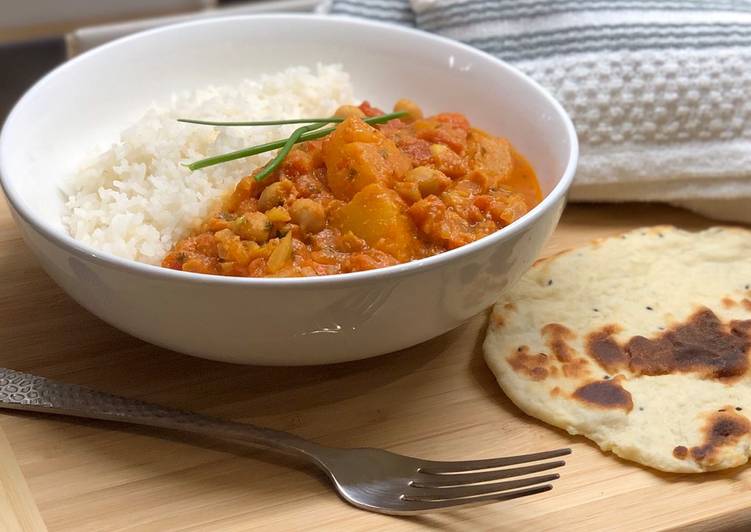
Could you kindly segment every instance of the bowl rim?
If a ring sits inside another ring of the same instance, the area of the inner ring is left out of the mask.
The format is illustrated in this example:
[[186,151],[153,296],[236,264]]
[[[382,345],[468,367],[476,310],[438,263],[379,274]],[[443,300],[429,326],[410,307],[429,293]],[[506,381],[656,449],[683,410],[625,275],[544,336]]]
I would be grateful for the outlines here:
[[[93,262],[155,279],[191,283],[205,283],[236,286],[243,285],[273,288],[300,286],[315,286],[377,280],[390,277],[397,277],[438,267],[442,264],[491,246],[522,231],[533,223],[565,196],[573,180],[578,160],[579,150],[577,134],[569,115],[547,89],[515,67],[487,53],[455,40],[419,30],[386,23],[339,15],[313,14],[251,14],[214,17],[171,24],[139,32],[119,38],[92,49],[61,64],[34,83],[13,106],[0,133],[0,185],[9,203],[18,216],[49,242],[65,249],[74,255]],[[320,23],[349,25],[389,32],[397,36],[405,34],[427,41],[451,46],[495,64],[539,92],[564,125],[570,146],[566,168],[551,191],[530,211],[509,225],[466,245],[428,257],[378,269],[320,276],[298,277],[235,277],[179,271],[141,262],[98,250],[50,227],[26,207],[8,180],[6,162],[9,158],[7,137],[11,137],[21,109],[41,90],[56,77],[91,57],[108,52],[110,48],[122,46],[146,36],[177,31],[184,27],[220,24],[240,20],[262,20],[272,22],[292,21],[316,24]]]

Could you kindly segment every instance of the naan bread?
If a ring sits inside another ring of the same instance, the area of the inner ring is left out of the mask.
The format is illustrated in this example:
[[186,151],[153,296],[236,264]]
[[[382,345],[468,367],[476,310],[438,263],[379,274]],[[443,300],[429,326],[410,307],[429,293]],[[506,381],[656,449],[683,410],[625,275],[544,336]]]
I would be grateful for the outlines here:
[[751,451],[751,376],[749,361],[751,349],[751,231],[733,228],[713,228],[696,234],[666,226],[641,229],[538,261],[493,309],[484,346],[486,360],[505,393],[526,413],[574,434],[584,435],[619,456],[667,472],[702,472],[739,466],[747,462]]

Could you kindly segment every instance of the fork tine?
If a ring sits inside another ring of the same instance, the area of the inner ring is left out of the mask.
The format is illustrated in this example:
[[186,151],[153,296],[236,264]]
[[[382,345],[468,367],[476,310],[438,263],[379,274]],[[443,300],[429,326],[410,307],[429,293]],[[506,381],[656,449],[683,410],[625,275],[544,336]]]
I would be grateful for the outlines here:
[[492,502],[504,501],[545,492],[552,489],[552,485],[546,483],[545,485],[519,490],[465,498],[437,500],[414,498],[405,499],[410,512],[431,511],[465,505],[473,505]]
[[440,474],[428,473],[421,470],[417,474],[421,475],[413,481],[412,486],[425,488],[455,486],[492,481],[539,472],[564,466],[566,461],[555,461],[553,462],[546,462],[529,466],[505,469],[500,469],[470,473]]
[[557,474],[549,474],[517,480],[491,483],[476,484],[454,487],[439,487],[435,488],[421,487],[413,487],[405,493],[405,497],[437,500],[462,498],[478,496],[512,490],[537,484],[546,483],[556,480],[561,477]]
[[570,454],[571,450],[569,447],[552,451],[507,457],[466,461],[449,462],[431,461],[423,461],[420,467],[420,472],[431,473],[448,473],[486,469],[537,461],[545,460]]

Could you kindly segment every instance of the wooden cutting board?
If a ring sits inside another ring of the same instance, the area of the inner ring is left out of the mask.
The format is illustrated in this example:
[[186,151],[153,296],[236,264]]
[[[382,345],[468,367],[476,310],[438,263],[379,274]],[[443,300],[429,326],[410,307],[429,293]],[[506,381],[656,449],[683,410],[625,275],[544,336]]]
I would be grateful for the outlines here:
[[[572,447],[573,451],[552,492],[519,500],[412,518],[395,518],[356,510],[338,499],[321,473],[292,459],[235,445],[100,422],[75,421],[42,415],[0,414],[0,525],[3,530],[44,530],[42,519],[50,531],[318,529],[369,530],[436,528],[450,530],[658,530],[665,529],[712,530],[751,527],[751,470],[745,468],[698,477],[657,473],[600,452],[594,445],[526,417],[503,396],[480,356],[486,316],[478,316],[458,329],[415,348],[369,360],[324,367],[298,368],[267,368],[235,366],[191,358],[151,346],[107,326],[68,298],[42,271],[21,241],[4,204],[0,217],[0,365],[127,396],[290,431],[334,446],[375,446],[430,459],[472,459]],[[546,254],[641,225],[672,223],[688,228],[704,228],[709,221],[669,207],[625,206],[570,206],[546,250]]]

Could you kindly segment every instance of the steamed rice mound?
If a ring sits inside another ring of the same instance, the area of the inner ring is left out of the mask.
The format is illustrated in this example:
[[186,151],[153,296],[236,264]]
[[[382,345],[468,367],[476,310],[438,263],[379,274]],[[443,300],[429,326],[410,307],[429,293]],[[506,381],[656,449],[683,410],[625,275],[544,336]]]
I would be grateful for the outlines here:
[[175,118],[184,117],[224,121],[255,120],[325,116],[332,114],[338,106],[354,101],[352,86],[348,75],[339,65],[320,65],[315,69],[296,67],[231,86],[211,86],[202,90],[174,95],[169,103],[150,107],[141,118],[124,131],[117,142],[95,159],[89,162],[62,186],[67,198],[62,222],[73,237],[99,250],[150,264],[158,264],[176,241],[200,224],[217,205],[220,198],[234,187],[238,180],[269,160],[274,153],[267,153],[192,172],[180,164],[287,137],[298,125],[255,127],[215,127],[178,123]]

